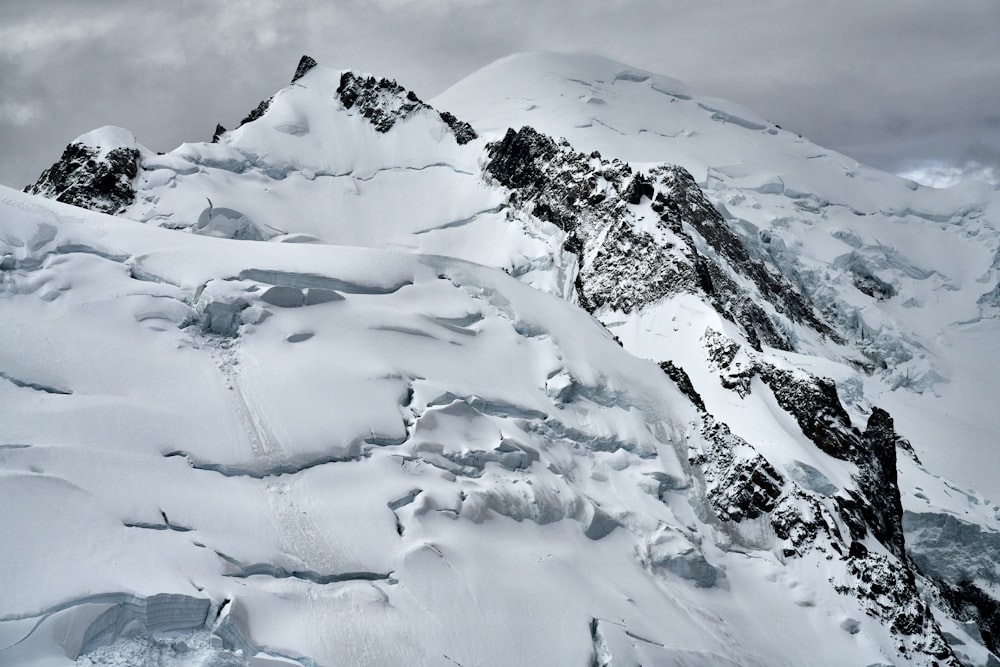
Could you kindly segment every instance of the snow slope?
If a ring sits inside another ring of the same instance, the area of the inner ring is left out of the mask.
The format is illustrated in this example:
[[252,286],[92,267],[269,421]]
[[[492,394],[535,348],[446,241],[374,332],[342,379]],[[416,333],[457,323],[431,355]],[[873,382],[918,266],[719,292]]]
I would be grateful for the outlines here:
[[394,82],[302,63],[293,82],[212,143],[192,143],[156,156],[124,130],[106,127],[76,141],[31,191],[114,217],[6,190],[0,196],[3,321],[0,325],[0,470],[5,498],[2,583],[0,663],[329,664],[988,664],[1000,580],[994,410],[997,249],[995,193],[973,186],[931,191],[833,154],[728,102],[701,97],[677,82],[597,57],[525,54],[498,61],[426,104]]
[[[689,437],[683,398],[659,369],[626,353],[585,313],[502,274],[456,260],[341,247],[225,241],[155,229],[4,191],[4,241],[18,265],[5,275],[4,492],[5,547],[4,660],[12,664],[42,654],[49,665],[101,650],[93,619],[109,612],[127,638],[141,621],[149,631],[214,629],[247,655],[257,651],[316,664],[468,663],[585,662],[598,642],[649,660],[705,664],[802,663],[739,602],[742,595],[769,596],[767,622],[787,622],[803,609],[786,591],[799,581],[770,554],[724,553],[702,520],[685,463]],[[879,628],[844,597],[803,629],[803,650],[848,616],[873,629],[854,636],[837,659],[872,662],[887,650]],[[242,331],[235,340],[186,324],[219,304],[244,303]],[[278,290],[327,290],[318,304],[290,306]],[[176,639],[141,648],[148,653],[185,654]],[[738,619],[719,627],[717,601]],[[159,599],[158,618],[132,610]]]
[[[578,150],[593,151],[637,165],[665,162],[685,166],[741,237],[756,243],[777,269],[796,277],[820,309],[836,307],[838,319],[873,338],[893,364],[887,377],[867,388],[874,400],[916,416],[928,415],[907,434],[933,470],[996,497],[993,469],[981,463],[990,458],[1000,426],[984,403],[1000,393],[995,373],[977,373],[970,367],[995,364],[989,341],[995,325],[995,299],[979,300],[997,286],[1000,206],[996,193],[982,183],[968,182],[943,191],[924,187],[866,166],[787,131],[730,102],[698,96],[682,83],[598,57],[532,53],[507,57],[470,76],[432,101],[470,121],[485,137],[501,137],[508,127],[528,125],[557,137],[566,137]],[[854,286],[856,273],[870,274],[891,287],[894,297],[879,301]],[[906,383],[925,395],[890,391]],[[941,443],[964,442],[961,453]]]

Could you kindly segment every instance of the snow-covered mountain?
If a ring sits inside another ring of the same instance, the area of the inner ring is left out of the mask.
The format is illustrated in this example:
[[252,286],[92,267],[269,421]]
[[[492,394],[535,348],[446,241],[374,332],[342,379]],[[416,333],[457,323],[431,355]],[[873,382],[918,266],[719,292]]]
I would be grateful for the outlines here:
[[926,189],[816,146],[732,103],[701,96],[678,82],[598,57],[527,53],[497,61],[427,103],[393,80],[323,67],[303,56],[290,85],[256,107],[237,129],[157,155],[120,127],[82,135],[25,193],[0,190],[0,491],[4,500],[0,616],[0,664],[428,664],[755,665],[996,664],[1000,641],[1000,512],[995,474],[1000,360],[994,349],[1000,310],[1000,200],[985,186]]

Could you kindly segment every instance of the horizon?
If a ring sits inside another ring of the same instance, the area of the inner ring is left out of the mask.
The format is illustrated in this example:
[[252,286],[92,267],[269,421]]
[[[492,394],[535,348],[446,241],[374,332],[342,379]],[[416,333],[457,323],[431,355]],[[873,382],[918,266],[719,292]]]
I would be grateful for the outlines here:
[[656,5],[638,0],[613,3],[553,1],[529,6],[521,1],[503,4],[384,0],[374,3],[307,4],[297,12],[273,2],[255,2],[232,9],[189,2],[139,9],[117,0],[82,7],[66,2],[0,8],[0,70],[5,73],[0,112],[0,147],[8,158],[0,168],[0,182],[18,189],[34,181],[75,137],[107,124],[125,127],[152,150],[169,151],[185,141],[209,140],[216,122],[231,127],[261,100],[287,84],[299,56],[306,52],[326,66],[368,71],[397,80],[425,100],[500,57],[526,51],[593,53],[683,81],[703,95],[727,99],[827,147],[870,165],[930,185],[948,185],[968,177],[1000,183],[1000,91],[992,84],[1000,78],[1000,53],[993,46],[1000,27],[1000,7],[965,5],[957,8],[898,0],[872,7],[857,0],[832,10],[817,2],[793,3],[782,0],[726,11],[677,2]]

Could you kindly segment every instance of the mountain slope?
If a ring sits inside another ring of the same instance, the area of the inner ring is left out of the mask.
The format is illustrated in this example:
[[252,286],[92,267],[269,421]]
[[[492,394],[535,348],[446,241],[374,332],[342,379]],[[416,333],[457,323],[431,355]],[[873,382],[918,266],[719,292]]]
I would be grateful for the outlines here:
[[[301,62],[291,85],[259,105],[238,129],[155,156],[123,131],[104,129],[75,142],[32,191],[132,220],[117,220],[8,191],[3,196],[5,334],[3,463],[13,534],[23,535],[4,561],[31,563],[34,570],[9,569],[1,651],[13,660],[125,660],[130,651],[164,660],[209,659],[236,665],[266,654],[305,664],[369,663],[816,664],[987,664],[996,648],[997,514],[988,467],[995,417],[976,413],[996,379],[990,343],[997,250],[995,195],[980,189],[931,192],[824,151],[728,103],[699,97],[676,82],[598,58],[529,54],[498,61],[427,104],[395,82]],[[979,493],[961,491],[941,473],[980,484]],[[109,155],[117,150],[136,156],[134,174]],[[59,571],[44,587],[16,585]],[[74,508],[60,516],[37,506]]]

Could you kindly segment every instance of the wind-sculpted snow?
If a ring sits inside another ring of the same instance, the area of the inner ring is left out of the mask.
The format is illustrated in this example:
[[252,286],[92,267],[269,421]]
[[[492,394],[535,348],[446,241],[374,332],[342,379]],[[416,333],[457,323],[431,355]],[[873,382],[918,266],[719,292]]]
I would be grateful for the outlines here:
[[[21,553],[30,564],[4,583],[6,618],[25,618],[100,590],[199,597],[217,604],[236,595],[243,606],[248,644],[326,664],[358,650],[375,662],[396,662],[400,648],[376,652],[308,629],[290,631],[267,620],[283,606],[274,601],[305,593],[302,586],[340,587],[349,605],[368,604],[351,591],[358,582],[393,603],[392,625],[418,630],[422,580],[462,593],[412,556],[424,543],[461,562],[479,595],[506,606],[510,594],[487,595],[492,569],[512,553],[498,543],[488,547],[495,557],[469,560],[452,542],[474,525],[507,540],[534,524],[539,559],[580,539],[586,554],[582,572],[594,575],[610,555],[621,563],[620,583],[634,599],[660,599],[670,617],[689,613],[660,595],[642,591],[653,581],[691,578],[701,586],[713,585],[719,554],[696,547],[657,547],[645,560],[636,558],[635,545],[659,544],[646,531],[690,505],[677,490],[660,493],[652,474],[684,479],[668,407],[680,397],[657,367],[629,356],[588,316],[505,275],[453,260],[396,256],[367,250],[290,244],[261,244],[261,270],[246,264],[255,253],[218,254],[218,241],[89,215],[80,223],[54,221],[46,243],[27,249],[41,222],[6,194],[2,230],[21,260],[70,244],[104,249],[164,281],[135,280],[120,262],[88,253],[47,268],[74,283],[57,303],[18,293],[6,297],[7,335],[58,306],[60,313],[14,359],[42,359],[80,339],[105,342],[60,365],[66,383],[77,391],[42,401],[13,385],[3,399],[5,432],[60,446],[4,448],[6,528],[20,537],[5,547],[5,560]],[[181,321],[151,329],[136,317],[139,295],[151,289],[196,308],[238,299],[272,314],[255,324],[234,322],[223,337],[210,325]],[[566,590],[554,579],[550,603],[535,605],[545,630],[526,642],[515,618],[494,627],[496,646],[522,646],[497,655],[532,657],[565,642]],[[448,632],[435,631],[413,649],[426,658],[442,646],[468,660],[481,650],[467,622],[452,616]],[[91,531],[116,554],[118,568],[97,579],[83,575],[112,557],[99,546],[36,585],[82,538],[80,531]],[[300,290],[337,288],[341,298],[290,308],[267,302],[267,290],[278,286]],[[568,654],[586,655],[591,602],[570,603],[580,641]],[[74,507],[56,522],[29,519],[40,498]],[[4,625],[5,647],[17,646],[26,631],[13,619]],[[628,470],[629,485],[604,491],[610,473]],[[288,331],[315,331],[310,339],[289,346]],[[306,619],[338,614],[333,600]],[[141,633],[154,643],[162,628],[147,626]],[[555,390],[551,380],[562,375],[571,391]],[[85,258],[91,269],[77,276],[75,262]],[[132,371],[124,377],[116,369],[125,359]],[[120,645],[117,630],[103,647]],[[35,428],[41,414],[49,415],[44,429]],[[91,644],[84,654],[105,655]]]
[[[698,95],[679,82],[596,57],[529,54],[498,61],[427,104],[391,79],[325,68],[304,56],[289,86],[262,102],[237,129],[154,156],[125,131],[107,129],[79,138],[80,155],[55,165],[38,187],[53,200],[66,188],[84,208],[121,212],[122,221],[19,193],[0,192],[0,500],[5,508],[0,561],[20,564],[1,584],[0,662],[101,663],[476,664],[995,664],[999,629],[993,536],[1000,527],[990,455],[1000,424],[995,349],[999,244],[996,195],[974,185],[936,192],[859,165],[729,103]],[[174,632],[136,622],[132,607],[163,596],[210,605],[206,619]],[[91,629],[102,637],[77,655],[71,645]],[[138,151],[128,168],[113,150]]]
[[[74,284],[54,303],[18,293],[5,297],[9,323],[43,322],[40,334],[19,348],[20,366],[90,340],[88,355],[64,358],[60,381],[75,393],[55,396],[10,386],[3,399],[7,437],[40,445],[3,449],[5,530],[19,535],[2,556],[29,555],[14,579],[5,582],[7,621],[0,625],[8,655],[54,645],[22,622],[97,592],[186,596],[238,608],[240,631],[235,635],[216,621],[186,630],[188,653],[164,641],[162,628],[147,625],[138,635],[101,629],[102,644],[86,644],[81,661],[138,651],[162,655],[285,655],[303,664],[432,662],[444,653],[459,661],[529,662],[540,654],[586,662],[593,652],[590,618],[621,618],[633,634],[666,648],[679,627],[687,636],[682,653],[745,662],[749,655],[787,655],[750,621],[730,631],[735,643],[719,644],[713,625],[695,620],[715,608],[704,589],[729,597],[759,577],[740,570],[732,544],[765,554],[783,542],[801,558],[811,559],[810,540],[838,541],[802,533],[810,497],[783,490],[782,474],[742,445],[689,429],[689,401],[657,365],[631,357],[588,314],[499,272],[454,260],[305,244],[248,244],[162,230],[87,213],[81,222],[60,222],[57,203],[41,219],[25,194],[4,197],[3,231],[19,261],[71,245],[101,250],[39,264]],[[726,474],[738,478],[744,460],[766,475],[747,479],[766,494],[746,505],[773,515],[779,542],[752,536],[732,514],[716,529]],[[207,314],[212,304],[242,304],[241,316],[219,331],[205,320],[174,318],[152,327],[141,317],[149,292]],[[800,611],[775,587],[769,594],[775,614],[791,620]],[[870,657],[884,635],[874,616],[858,654]],[[34,520],[42,504],[72,507],[55,521]],[[67,565],[64,554],[96,534],[97,545]],[[613,595],[579,590],[580,580],[605,580]],[[528,605],[531,621],[501,613],[512,604]],[[341,298],[305,302],[309,290],[330,290]],[[45,243],[28,250],[40,224],[50,224]],[[691,457],[691,447],[708,453],[720,471]],[[300,295],[290,301],[266,296],[278,286]],[[118,567],[91,577],[113,553]],[[125,264],[160,280],[136,280]],[[478,628],[485,617],[493,618],[488,635]],[[251,308],[268,315],[242,318]]]

